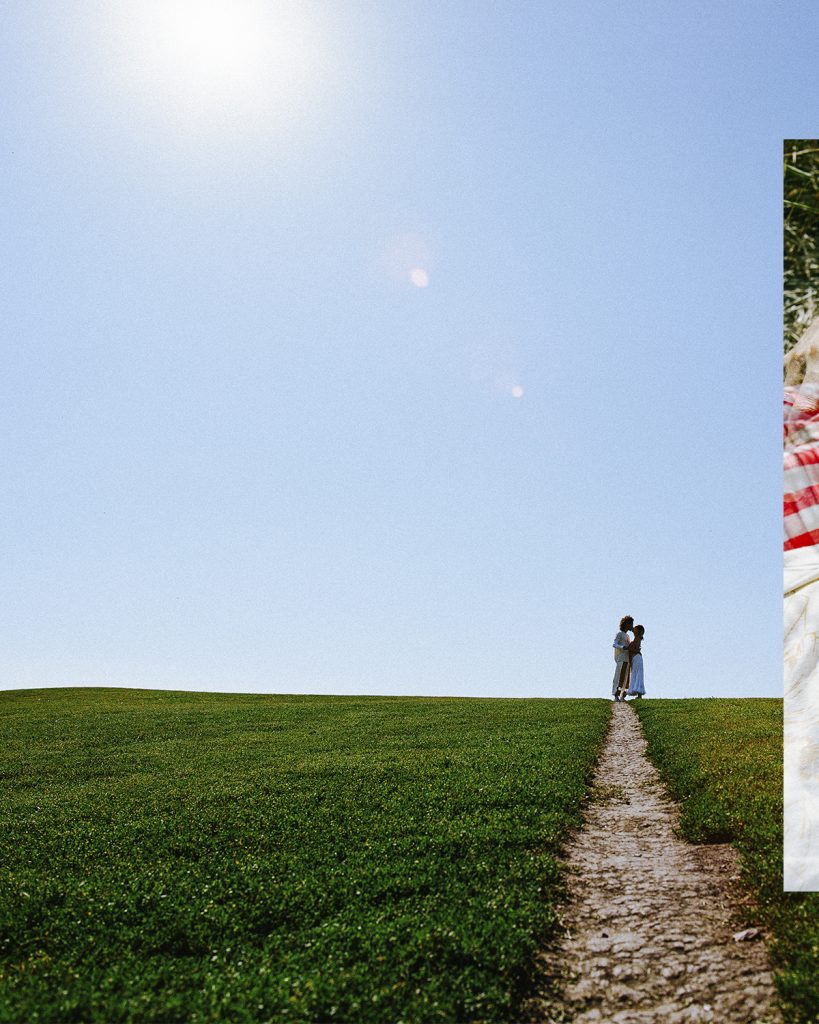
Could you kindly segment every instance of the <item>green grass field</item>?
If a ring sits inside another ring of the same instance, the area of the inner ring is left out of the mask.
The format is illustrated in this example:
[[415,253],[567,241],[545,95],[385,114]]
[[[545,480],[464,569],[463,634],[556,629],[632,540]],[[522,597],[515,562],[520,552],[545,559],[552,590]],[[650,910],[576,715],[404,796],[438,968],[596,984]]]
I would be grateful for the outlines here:
[[635,702],[649,745],[649,756],[659,768],[673,795],[682,802],[681,826],[685,837],[694,842],[731,841],[742,854],[744,882],[758,904],[761,923],[767,925],[775,939],[773,952],[786,1021],[811,1022],[819,1021],[819,894],[795,894],[782,892],[782,762],[783,756],[782,699],[690,699]]
[[173,1022],[299,1020],[411,1021],[511,1020],[531,984],[533,955],[552,934],[562,886],[554,854],[567,828],[576,823],[593,761],[606,730],[610,708],[605,700],[511,700],[247,696],[116,690],[64,689],[0,693],[0,1021]]

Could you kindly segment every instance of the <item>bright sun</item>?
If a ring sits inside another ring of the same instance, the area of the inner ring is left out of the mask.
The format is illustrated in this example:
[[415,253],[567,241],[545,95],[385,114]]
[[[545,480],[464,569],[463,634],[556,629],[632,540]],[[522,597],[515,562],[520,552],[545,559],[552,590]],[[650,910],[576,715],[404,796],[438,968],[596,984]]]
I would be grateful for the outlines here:
[[291,118],[317,84],[321,69],[320,50],[315,30],[303,5],[291,0],[134,0],[118,5],[119,73],[127,76],[136,92],[153,106],[173,110],[182,121],[193,124],[280,121]]
[[191,78],[234,80],[239,79],[257,69],[263,57],[264,39],[248,10],[224,2],[170,4],[160,12],[158,44],[165,51],[164,56],[169,67],[176,65],[180,73]]

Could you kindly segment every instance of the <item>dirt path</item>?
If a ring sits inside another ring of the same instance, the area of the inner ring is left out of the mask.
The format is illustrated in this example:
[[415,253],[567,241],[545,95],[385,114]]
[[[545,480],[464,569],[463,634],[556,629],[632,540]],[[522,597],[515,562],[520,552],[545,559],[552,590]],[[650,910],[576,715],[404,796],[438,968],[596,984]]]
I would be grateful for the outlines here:
[[677,809],[645,755],[645,743],[636,714],[628,704],[614,704],[611,728],[599,763],[585,825],[568,850],[570,900],[564,920],[569,932],[559,951],[543,956],[544,976],[566,978],[560,1006],[543,999],[529,1005],[530,1021],[626,1024],[711,1022],[726,1024],[773,1024],[781,1019],[771,1007],[774,994],[765,944],[760,940],[736,942],[732,935],[752,922],[737,917],[737,859],[729,846],[692,846],[676,836]]

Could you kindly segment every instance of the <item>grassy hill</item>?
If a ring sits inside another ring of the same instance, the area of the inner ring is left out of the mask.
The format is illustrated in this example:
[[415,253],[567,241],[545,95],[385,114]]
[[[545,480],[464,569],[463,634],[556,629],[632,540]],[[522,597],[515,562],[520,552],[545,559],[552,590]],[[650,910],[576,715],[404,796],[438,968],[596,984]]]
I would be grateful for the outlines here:
[[606,731],[610,705],[604,700],[507,700],[227,695],[93,689],[6,691],[0,701],[0,1021],[257,1021],[282,1020],[431,1021],[512,1019],[529,985],[534,953],[552,934],[561,887],[555,853],[568,827],[575,825],[593,760]]

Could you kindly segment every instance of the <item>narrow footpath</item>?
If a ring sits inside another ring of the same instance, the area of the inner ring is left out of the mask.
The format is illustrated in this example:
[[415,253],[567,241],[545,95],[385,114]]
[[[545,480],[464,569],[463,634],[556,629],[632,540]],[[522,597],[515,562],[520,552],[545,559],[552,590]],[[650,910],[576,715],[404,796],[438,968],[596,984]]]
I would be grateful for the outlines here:
[[753,922],[743,918],[739,901],[737,853],[728,845],[695,846],[682,841],[675,832],[679,812],[646,756],[646,745],[635,711],[627,704],[614,704],[611,726],[596,772],[585,824],[568,849],[570,899],[563,919],[568,931],[560,948],[542,956],[543,977],[563,978],[563,995],[557,1006],[546,998],[534,1001],[527,1007],[528,1021],[621,1024],[714,1022],[718,1024],[779,1024],[781,1018],[773,1007],[774,989],[764,939],[737,941],[734,936]]

